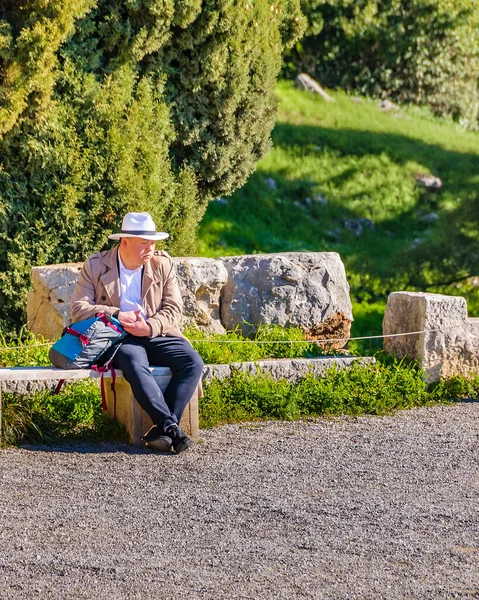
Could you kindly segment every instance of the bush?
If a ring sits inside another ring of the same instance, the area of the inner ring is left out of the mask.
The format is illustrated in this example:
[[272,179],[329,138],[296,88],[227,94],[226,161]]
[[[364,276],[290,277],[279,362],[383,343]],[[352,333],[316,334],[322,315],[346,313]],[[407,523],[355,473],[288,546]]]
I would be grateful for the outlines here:
[[244,182],[268,147],[276,110],[274,86],[281,64],[281,51],[301,33],[299,0],[282,0],[273,8],[264,0],[247,5],[224,0],[212,2],[159,0],[117,3],[112,0],[68,0],[57,4],[35,0],[22,7],[10,1],[4,4],[0,22],[0,86],[0,298],[4,331],[17,327],[25,318],[25,298],[31,265],[84,260],[88,254],[106,247],[108,233],[120,227],[122,216],[129,210],[150,211],[159,227],[172,233],[167,247],[179,255],[193,251],[197,226],[208,200],[220,193],[229,193]]
[[479,4],[474,0],[302,0],[302,9],[308,19],[307,37],[297,45],[290,60],[290,70],[293,65],[314,75],[326,86],[347,88],[368,95],[391,98],[396,101],[430,105],[440,115],[451,115],[473,124],[477,119],[479,111]]
[[[422,372],[415,363],[408,364],[390,359],[371,365],[361,365],[356,363],[349,369],[332,369],[323,377],[319,378],[309,375],[296,384],[284,380],[276,381],[269,375],[249,375],[236,371],[231,378],[220,381],[214,380],[205,387],[205,397],[200,400],[200,427],[209,427],[227,422],[266,419],[294,420],[302,417],[338,415],[361,415],[366,414],[381,415],[404,409],[447,401],[454,397],[462,378],[458,378],[454,386],[444,382],[430,387],[424,380]],[[462,392],[466,389],[463,383]]]

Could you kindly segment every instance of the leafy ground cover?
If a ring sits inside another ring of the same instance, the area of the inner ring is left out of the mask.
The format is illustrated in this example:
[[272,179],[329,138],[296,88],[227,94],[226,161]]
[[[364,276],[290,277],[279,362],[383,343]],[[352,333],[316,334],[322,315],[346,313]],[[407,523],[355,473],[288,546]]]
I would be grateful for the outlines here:
[[[205,396],[200,402],[200,427],[209,427],[223,423],[264,419],[295,419],[334,415],[386,414],[401,409],[464,398],[479,398],[479,377],[468,379],[458,377],[430,386],[424,381],[423,374],[415,363],[395,360],[378,352],[376,365],[356,366],[348,370],[331,369],[324,378],[307,377],[295,385],[285,380],[276,381],[266,375],[251,376],[237,372],[232,378],[221,381],[216,380],[205,386]],[[31,395],[3,393],[2,429],[2,444],[18,444],[24,442],[57,442],[65,439],[89,441],[127,441],[125,429],[102,412],[100,393],[97,383],[88,380],[67,384],[58,395],[45,391]],[[278,338],[276,327],[260,329],[256,342],[240,345],[234,344],[240,337],[237,331],[222,337],[226,344],[207,344],[204,334],[197,334],[201,339],[198,348],[204,359],[227,362],[258,359],[276,353],[276,357],[300,355],[300,350],[310,352],[310,343],[270,345],[269,340]],[[25,333],[21,343],[0,352],[0,366],[48,364],[48,346]],[[298,336],[298,330],[283,330],[283,336],[295,340]]]
[[[337,251],[344,261],[354,304],[353,336],[381,333],[381,324],[388,294],[399,289],[418,290],[466,296],[471,316],[479,315],[479,289],[465,276],[478,274],[460,266],[463,247],[455,237],[460,228],[465,229],[463,205],[473,206],[479,202],[477,166],[479,158],[479,134],[465,130],[455,123],[435,118],[426,110],[413,107],[382,112],[376,102],[360,98],[352,98],[341,92],[332,93],[335,103],[328,103],[310,93],[295,90],[291,83],[282,81],[277,88],[281,101],[279,117],[273,133],[273,147],[244,187],[229,198],[210,203],[199,232],[198,254],[209,257],[248,253],[295,251]],[[416,175],[434,174],[442,179],[443,187],[439,193],[427,190],[416,183]],[[349,227],[351,221],[359,222],[363,232],[359,235]],[[381,344],[374,342],[360,348],[367,353]]]

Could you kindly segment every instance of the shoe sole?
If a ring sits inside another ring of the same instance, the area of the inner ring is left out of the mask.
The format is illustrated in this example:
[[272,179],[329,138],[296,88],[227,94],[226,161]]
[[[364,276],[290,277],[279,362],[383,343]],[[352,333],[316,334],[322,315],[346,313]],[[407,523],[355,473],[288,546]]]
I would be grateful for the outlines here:
[[175,447],[174,446],[175,453],[179,454],[187,450],[193,446],[193,442],[190,440],[188,441],[182,442]]
[[165,440],[153,440],[145,443],[146,446],[160,452],[170,452],[172,448],[172,443]]

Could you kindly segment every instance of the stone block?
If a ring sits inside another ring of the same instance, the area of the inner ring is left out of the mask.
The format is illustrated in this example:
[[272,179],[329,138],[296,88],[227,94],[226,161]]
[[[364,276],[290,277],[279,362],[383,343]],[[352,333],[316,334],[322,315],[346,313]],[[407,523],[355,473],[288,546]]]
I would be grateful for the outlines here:
[[[338,254],[333,252],[321,253],[296,253],[264,254],[238,256],[223,258],[228,274],[228,280],[221,292],[221,316],[223,325],[229,330],[239,326],[243,333],[247,335],[252,334],[260,324],[275,324],[286,327],[301,327],[307,334],[310,339],[334,339],[349,337],[352,319],[352,308],[344,266]],[[339,348],[345,345],[345,341],[328,344],[332,348]]]
[[252,375],[260,374],[268,374],[275,380],[285,379],[291,382],[295,383],[309,374],[319,377],[325,376],[328,370],[334,367],[340,369],[347,369],[356,363],[362,365],[373,364],[376,360],[372,357],[319,357],[315,358],[276,359],[240,362],[233,363],[229,365],[216,364],[212,365],[205,365],[203,373],[203,382],[209,383],[214,378],[221,380],[231,377],[235,371]]
[[71,322],[70,301],[81,270],[81,263],[66,263],[55,265],[41,266],[32,268],[31,274],[33,286],[33,291],[29,292],[27,299],[27,321],[29,329],[34,333],[41,335],[48,339],[57,339],[61,334],[63,328]]
[[285,379],[292,383],[296,383],[310,374],[316,377],[324,377],[329,370],[334,367],[338,369],[348,369],[355,363],[362,365],[373,364],[376,360],[372,357],[321,357],[317,358],[280,359],[270,360],[263,360],[252,362],[232,363],[231,368],[238,371],[252,375],[256,375],[258,372],[269,375],[275,380]]
[[408,356],[418,361],[424,371],[429,382],[456,375],[467,375],[471,373],[479,373],[479,319],[468,318],[466,299],[460,297],[414,292],[395,292],[389,295],[383,322],[383,335],[402,334],[413,332],[423,332],[418,334],[384,338],[384,350],[398,357]]
[[[27,296],[27,316],[28,326],[31,331],[48,339],[54,340],[59,338],[64,327],[71,322],[70,301],[83,263],[68,263],[62,264],[34,267],[31,272],[33,285],[33,289]],[[220,292],[227,278],[227,270],[220,260],[205,258],[174,258],[173,262],[177,273],[178,282],[184,302],[184,312],[183,325],[194,325],[202,330],[215,333],[224,333],[225,329],[221,324],[219,310]]]
[[183,326],[193,325],[202,330],[214,333],[224,333],[225,331],[220,319],[220,293],[227,280],[228,273],[223,263],[219,259],[186,257],[173,259],[177,273],[177,277],[184,304]]

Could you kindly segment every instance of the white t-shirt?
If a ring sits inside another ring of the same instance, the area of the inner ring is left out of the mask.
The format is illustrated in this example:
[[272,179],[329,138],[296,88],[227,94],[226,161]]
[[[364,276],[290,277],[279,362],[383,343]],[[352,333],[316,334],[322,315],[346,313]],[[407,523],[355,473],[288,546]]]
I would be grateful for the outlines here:
[[120,310],[123,312],[141,310],[141,314],[146,321],[146,314],[142,307],[142,276],[143,266],[140,266],[132,270],[126,268],[123,263],[119,251],[118,255],[120,274]]

